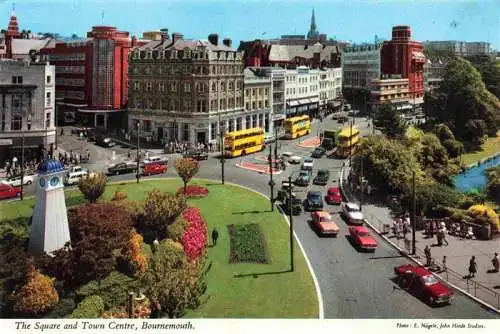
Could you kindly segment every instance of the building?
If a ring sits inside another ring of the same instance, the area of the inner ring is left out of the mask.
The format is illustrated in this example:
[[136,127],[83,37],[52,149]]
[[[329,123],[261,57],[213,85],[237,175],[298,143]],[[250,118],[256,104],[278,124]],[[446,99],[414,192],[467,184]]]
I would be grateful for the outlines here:
[[458,56],[467,57],[467,56],[486,55],[491,54],[490,43],[484,42],[476,42],[454,41],[425,41],[423,43],[425,48],[431,48],[438,51],[442,51],[452,53]]
[[155,41],[161,40],[162,36],[162,31],[146,31],[148,32],[143,32],[143,38],[144,40]]
[[311,116],[319,117],[319,71],[317,70],[311,69],[305,66],[302,66],[295,69],[287,69],[285,76],[285,86],[286,114],[286,118],[307,114]]
[[314,9],[313,9],[312,13],[310,29],[307,35],[307,39],[312,40],[318,40],[320,35],[316,25]]
[[435,58],[433,59],[427,59],[426,63],[424,66],[424,88],[426,92],[431,91],[439,87],[444,77],[447,63],[447,59]]
[[272,132],[273,130],[272,118],[273,98],[273,92],[272,77],[263,75],[258,71],[248,68],[244,70],[244,100],[245,110],[247,113],[245,117],[245,124],[242,124],[241,128],[245,129],[259,127],[263,128],[267,132]]
[[35,62],[16,60],[0,60],[0,164],[4,165],[5,161],[11,160],[15,157],[20,161],[24,146],[25,161],[29,161],[40,157],[44,149],[53,152],[56,139],[55,114],[55,87],[54,83],[55,75],[55,66],[45,62]]
[[381,53],[381,73],[388,76],[399,75],[403,78],[408,78],[409,92],[413,105],[418,105],[423,104],[424,86],[424,71],[423,67],[426,62],[426,58],[423,52],[423,43],[411,40],[411,30],[409,26],[396,26],[392,28],[392,40],[383,42]]
[[49,61],[56,66],[56,81],[58,116],[67,123],[77,122],[85,125],[104,128],[112,127],[122,128],[126,123],[124,112],[128,99],[127,77],[128,73],[128,55],[133,43],[128,32],[118,31],[115,27],[103,26],[94,26],[91,31],[87,33],[87,38],[82,40],[61,41],[40,50],[44,59]]
[[390,77],[386,75],[379,79],[373,79],[370,83],[370,89],[371,97],[369,102],[374,110],[376,109],[382,104],[388,103],[393,104],[395,109],[400,111],[411,110],[412,108],[409,89],[409,82],[408,78],[401,78],[401,76],[396,76]]
[[[232,39],[226,38],[221,42],[217,34],[208,35],[208,40],[188,40],[180,33],[173,33],[171,37],[164,33],[161,41],[154,41],[133,49],[130,59],[129,82],[130,95],[128,108],[129,116],[129,130],[137,135],[137,124],[139,124],[140,136],[164,143],[173,142],[216,144],[221,132],[242,129],[248,116],[254,117],[254,111],[244,109],[244,78],[243,55],[232,47]],[[262,112],[259,116],[258,124],[264,124],[266,116]]]
[[319,69],[319,89],[318,93],[319,97],[319,109],[327,115],[341,108],[342,102],[342,68],[326,68],[322,69]]

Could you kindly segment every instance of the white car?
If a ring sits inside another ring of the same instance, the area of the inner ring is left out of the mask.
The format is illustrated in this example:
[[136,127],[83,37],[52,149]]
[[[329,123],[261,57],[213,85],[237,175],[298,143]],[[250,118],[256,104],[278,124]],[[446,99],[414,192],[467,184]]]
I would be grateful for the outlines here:
[[292,155],[293,157],[293,153],[291,152],[282,152],[280,156],[283,158],[287,158],[287,159],[291,157]]
[[[7,179],[1,181],[2,183],[11,185],[13,187],[20,187],[21,185],[21,176],[18,176],[14,177]],[[24,185],[30,185],[34,183],[35,181],[36,175],[27,175],[25,174],[22,181],[23,181]]]
[[300,163],[302,159],[300,156],[297,156],[293,155],[288,158],[288,162],[291,164],[300,164]]
[[305,158],[303,162],[301,168],[303,170],[307,170],[312,171],[313,169],[314,160],[311,158]]
[[88,171],[86,170],[80,170],[82,171],[75,172],[71,172],[67,174],[64,180],[64,184],[68,186],[74,185],[79,183],[81,178],[88,175]]
[[168,163],[168,160],[169,159],[158,156],[152,156],[147,159],[142,160],[143,164],[159,163],[164,162]]
[[363,213],[362,213],[358,204],[350,202],[344,202],[341,204],[341,208],[342,212],[346,219],[348,224],[357,225],[363,225],[364,223],[364,218]]

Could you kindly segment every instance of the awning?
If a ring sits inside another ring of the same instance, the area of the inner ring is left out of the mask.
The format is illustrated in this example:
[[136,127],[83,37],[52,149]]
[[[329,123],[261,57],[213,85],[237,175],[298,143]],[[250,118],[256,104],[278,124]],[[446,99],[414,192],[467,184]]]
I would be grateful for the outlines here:
[[120,112],[124,110],[118,109],[108,109],[110,110],[103,109],[105,110],[99,109],[78,109],[79,112],[88,113],[111,113]]
[[300,99],[299,101],[299,105],[305,105],[310,103],[309,100],[310,99]]
[[287,104],[289,106],[294,107],[298,105],[300,103],[297,101],[288,101]]
[[310,98],[309,100],[310,102],[308,103],[318,103],[319,102],[319,98]]

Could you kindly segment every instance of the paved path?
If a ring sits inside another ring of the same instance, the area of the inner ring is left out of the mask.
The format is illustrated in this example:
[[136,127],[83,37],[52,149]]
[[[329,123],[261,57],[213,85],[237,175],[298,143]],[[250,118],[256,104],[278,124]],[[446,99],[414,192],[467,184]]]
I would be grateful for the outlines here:
[[[442,268],[443,256],[447,257],[446,264],[447,270],[439,272],[440,276],[500,310],[500,273],[493,273],[489,272],[493,267],[491,261],[495,252],[500,252],[500,238],[486,241],[465,239],[449,235],[447,236],[448,246],[438,246],[436,238],[428,238],[423,231],[416,231],[415,235],[417,256],[425,263],[424,247],[428,245],[431,249],[431,257]],[[380,231],[384,230],[383,225],[388,224],[392,227],[392,218],[390,209],[380,202],[365,194],[362,210],[368,222]],[[478,266],[478,272],[474,279],[467,279],[469,259],[475,255]],[[410,250],[410,239],[405,243],[404,238],[397,238],[390,232],[387,236],[391,241],[403,250]],[[345,180],[347,194],[359,202],[359,192],[353,191],[347,184]],[[347,167],[343,177],[347,179]],[[411,239],[411,233],[408,233],[407,238]]]

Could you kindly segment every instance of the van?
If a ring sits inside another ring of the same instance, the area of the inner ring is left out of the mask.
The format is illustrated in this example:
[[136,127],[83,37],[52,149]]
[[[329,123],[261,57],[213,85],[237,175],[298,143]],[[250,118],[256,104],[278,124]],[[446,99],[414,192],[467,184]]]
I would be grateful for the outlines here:
[[88,172],[84,170],[77,172],[71,172],[67,174],[64,180],[65,185],[69,185],[67,186],[78,184],[81,178],[88,175]]

